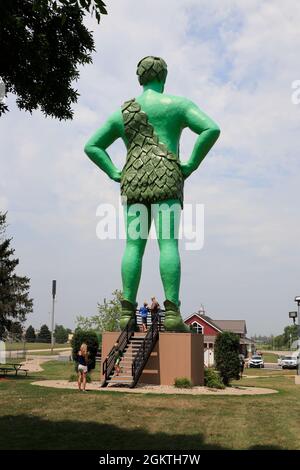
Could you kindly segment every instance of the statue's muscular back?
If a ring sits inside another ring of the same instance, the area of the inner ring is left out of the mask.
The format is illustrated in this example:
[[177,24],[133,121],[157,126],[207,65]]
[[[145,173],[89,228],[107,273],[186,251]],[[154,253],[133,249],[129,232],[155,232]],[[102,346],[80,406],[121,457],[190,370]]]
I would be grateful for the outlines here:
[[[184,98],[161,93],[152,90],[148,90],[135,99],[140,105],[142,110],[147,114],[150,124],[152,124],[160,142],[164,143],[171,153],[178,155],[179,143],[182,129],[188,125],[185,118],[185,114],[190,102]],[[117,120],[121,136],[124,141],[125,145],[127,145],[127,141],[124,130],[123,118],[120,110],[113,117]]]

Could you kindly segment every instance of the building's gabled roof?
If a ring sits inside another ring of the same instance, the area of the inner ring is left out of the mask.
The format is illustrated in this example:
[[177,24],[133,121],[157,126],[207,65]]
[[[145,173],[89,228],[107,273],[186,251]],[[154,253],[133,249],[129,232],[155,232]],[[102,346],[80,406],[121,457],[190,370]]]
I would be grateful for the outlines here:
[[247,332],[246,324],[245,320],[212,320],[211,318],[204,314],[199,312],[194,312],[194,313],[190,315],[184,319],[185,322],[192,318],[194,316],[196,316],[200,318],[198,319],[202,319],[207,323],[220,332],[225,331],[230,331],[239,334],[246,334]]
[[184,319],[184,322],[188,321],[190,319],[194,316],[198,316],[200,320],[201,319],[202,319],[211,326],[215,329],[219,331],[220,332],[222,332],[222,328],[219,327],[221,326],[216,325],[215,321],[213,320],[209,317],[204,314],[197,312],[195,312]]
[[255,341],[252,340],[246,337],[242,338],[240,338],[240,344],[248,344],[255,345]]
[[245,320],[214,320],[214,322],[221,330],[226,331],[230,331],[239,334],[245,334],[247,333],[246,324]]

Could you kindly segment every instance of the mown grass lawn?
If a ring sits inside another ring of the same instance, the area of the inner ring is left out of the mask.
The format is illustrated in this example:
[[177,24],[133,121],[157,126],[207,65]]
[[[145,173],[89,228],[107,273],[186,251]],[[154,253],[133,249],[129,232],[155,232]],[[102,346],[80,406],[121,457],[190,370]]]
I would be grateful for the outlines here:
[[[0,383],[0,449],[143,449],[159,449],[163,450],[186,449],[300,449],[299,425],[300,421],[300,387],[294,384],[293,372],[268,372],[264,370],[255,370],[256,374],[263,377],[256,378],[249,376],[236,384],[275,388],[280,391],[277,395],[245,396],[222,396],[142,395],[111,392],[89,392],[85,394],[73,390],[53,389],[30,385],[33,380],[68,378],[74,370],[71,363],[49,362],[43,365],[44,371],[27,377],[12,377]],[[97,370],[92,377],[97,378]]]
[[264,362],[269,363],[277,363],[278,361],[279,356],[276,354],[269,352],[267,352],[263,351],[263,356]]
[[[6,341],[5,346],[7,351],[17,351],[22,350],[25,348],[26,350],[47,349],[51,350],[51,344],[49,343],[37,343],[19,342],[15,342],[11,343]],[[66,343],[62,343],[64,344],[56,344],[55,343],[54,348],[58,349],[63,348],[71,348],[70,344]]]
[[[51,351],[35,351],[33,352],[27,353],[26,356],[52,356]],[[71,347],[69,350],[57,348],[56,347],[53,351],[53,355],[55,356],[62,352],[66,355],[72,354],[71,353]]]

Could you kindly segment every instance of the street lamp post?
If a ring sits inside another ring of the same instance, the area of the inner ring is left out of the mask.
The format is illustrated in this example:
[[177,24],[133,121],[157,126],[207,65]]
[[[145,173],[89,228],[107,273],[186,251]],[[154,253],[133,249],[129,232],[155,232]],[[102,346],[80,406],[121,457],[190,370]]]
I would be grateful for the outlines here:
[[51,326],[51,354],[53,354],[54,342],[54,314],[55,306],[56,288],[56,280],[53,280],[52,283],[52,307]]
[[[295,299],[296,304],[297,302],[298,310],[298,345],[298,357],[299,356],[300,353],[300,296],[296,296]],[[300,374],[300,357],[299,357],[298,358],[297,363],[297,371],[298,377]]]

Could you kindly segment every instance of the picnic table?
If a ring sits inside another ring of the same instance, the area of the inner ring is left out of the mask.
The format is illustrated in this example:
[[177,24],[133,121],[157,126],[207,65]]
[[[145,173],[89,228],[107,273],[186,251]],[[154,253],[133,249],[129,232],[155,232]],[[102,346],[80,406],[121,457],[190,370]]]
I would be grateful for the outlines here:
[[28,369],[26,369],[22,368],[24,364],[20,363],[6,363],[4,364],[0,364],[0,373],[2,373],[6,376],[8,372],[13,371],[15,372],[15,375],[17,375],[19,371],[25,372],[25,374],[27,377]]

